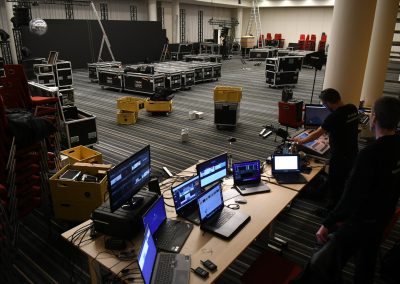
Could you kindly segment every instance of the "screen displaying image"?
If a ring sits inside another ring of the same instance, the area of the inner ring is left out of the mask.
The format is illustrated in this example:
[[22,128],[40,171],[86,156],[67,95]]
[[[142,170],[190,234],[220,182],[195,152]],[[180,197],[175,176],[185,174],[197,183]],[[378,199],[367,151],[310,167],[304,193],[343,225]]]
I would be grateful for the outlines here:
[[274,169],[279,171],[280,170],[297,170],[298,168],[298,156],[296,155],[292,156],[274,156],[274,163],[275,167]]
[[204,187],[216,181],[223,179],[227,174],[227,153],[225,153],[221,155],[208,160],[202,163],[197,165],[197,173],[200,179],[200,187]]

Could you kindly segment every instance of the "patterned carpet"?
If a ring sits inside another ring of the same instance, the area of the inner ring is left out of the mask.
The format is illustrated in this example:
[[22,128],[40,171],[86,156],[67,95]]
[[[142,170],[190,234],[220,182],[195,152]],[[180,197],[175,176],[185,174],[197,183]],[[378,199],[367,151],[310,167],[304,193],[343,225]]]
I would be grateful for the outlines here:
[[[234,137],[238,140],[233,145],[232,150],[234,161],[241,161],[255,159],[265,160],[280,142],[280,138],[275,141],[273,136],[263,139],[258,135],[263,125],[272,123],[277,125],[277,106],[281,96],[281,89],[269,88],[265,82],[265,63],[255,67],[254,62],[242,63],[237,57],[223,62],[222,78],[216,82],[198,84],[190,90],[177,92],[173,100],[173,112],[167,116],[153,116],[143,111],[139,113],[139,119],[135,125],[116,125],[116,99],[124,95],[144,97],[140,95],[119,92],[100,88],[97,84],[89,82],[87,70],[75,70],[74,75],[75,101],[78,108],[96,116],[99,142],[94,148],[102,153],[105,162],[116,164],[147,144],[151,145],[152,168],[155,174],[161,174],[161,167],[166,166],[173,172],[179,172],[200,160],[209,158],[227,150],[229,137]],[[14,267],[17,272],[17,279],[15,283],[87,283],[89,279],[86,260],[81,254],[57,236],[73,224],[52,221],[50,233],[42,212],[38,211],[26,218],[21,229],[19,247]],[[293,203],[291,208],[279,215],[276,226],[276,234],[290,243],[282,256],[303,266],[313,252],[315,241],[314,234],[319,226],[321,219],[310,212],[320,207],[323,201],[300,196]],[[213,122],[214,107],[213,100],[213,88],[217,85],[243,86],[243,97],[240,106],[240,116],[238,126],[233,130],[217,130]],[[266,234],[262,234],[242,254],[219,279],[218,283],[241,283],[242,276],[250,266],[266,249]],[[293,91],[295,98],[310,102],[314,74],[314,70],[304,68],[300,73],[299,81]],[[313,103],[318,103],[317,97],[322,89],[324,70],[317,72]],[[400,236],[400,230],[398,225],[392,235],[383,245],[384,250],[393,245],[394,240]],[[204,112],[204,119],[189,120],[188,113],[191,109]],[[182,144],[180,135],[183,128],[189,128],[189,141]],[[352,275],[353,268],[351,264],[345,268],[345,279]]]

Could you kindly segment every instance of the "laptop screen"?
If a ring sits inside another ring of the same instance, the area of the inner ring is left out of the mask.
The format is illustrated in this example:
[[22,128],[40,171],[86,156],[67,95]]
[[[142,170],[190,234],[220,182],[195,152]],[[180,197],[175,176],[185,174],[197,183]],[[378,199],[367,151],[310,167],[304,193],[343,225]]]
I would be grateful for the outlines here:
[[164,199],[161,195],[157,200],[151,207],[143,216],[143,221],[144,227],[148,226],[150,230],[151,234],[154,234],[166,218],[166,212],[164,203]]
[[272,173],[296,173],[300,172],[300,166],[299,164],[300,160],[298,155],[274,155],[272,161]]
[[157,252],[155,244],[150,231],[149,227],[146,227],[146,228],[143,241],[138,256],[138,264],[142,274],[145,284],[149,284],[150,283],[153,270],[157,254]]
[[221,184],[219,183],[207,191],[202,194],[198,199],[197,201],[199,206],[200,219],[202,222],[212,217],[213,214],[222,208],[223,208],[223,200]]
[[307,128],[316,128],[322,125],[326,117],[330,114],[330,110],[325,107],[324,105],[314,104],[305,104],[304,119],[304,127]]
[[227,153],[218,156],[201,163],[197,165],[197,173],[200,178],[200,185],[202,188],[216,181],[223,179],[227,174]]
[[233,166],[233,173],[234,183],[237,184],[246,184],[250,183],[259,182],[261,178],[260,166],[260,162],[261,161],[257,160],[255,161],[251,161],[238,163],[234,163]]
[[198,176],[195,176],[190,178],[186,181],[175,187],[171,189],[174,202],[175,206],[175,209],[177,212],[191,203],[197,199],[197,198],[201,193],[201,189]]

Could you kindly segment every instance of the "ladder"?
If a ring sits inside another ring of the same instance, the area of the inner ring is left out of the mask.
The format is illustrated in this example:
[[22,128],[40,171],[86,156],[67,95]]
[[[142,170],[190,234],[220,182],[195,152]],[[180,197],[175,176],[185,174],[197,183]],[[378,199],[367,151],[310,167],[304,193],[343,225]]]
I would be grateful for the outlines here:
[[168,49],[168,43],[165,43],[163,47],[160,59],[160,63],[161,62],[165,61],[167,55],[169,54]]
[[[257,47],[261,48],[265,47],[265,43],[262,39],[261,36],[262,38],[261,20],[259,10],[258,0],[253,0],[252,2],[252,6],[250,18],[247,26],[246,35],[250,35],[253,29],[253,25],[255,26],[256,32],[255,39],[257,42]],[[260,39],[261,37],[261,41],[260,43]]]

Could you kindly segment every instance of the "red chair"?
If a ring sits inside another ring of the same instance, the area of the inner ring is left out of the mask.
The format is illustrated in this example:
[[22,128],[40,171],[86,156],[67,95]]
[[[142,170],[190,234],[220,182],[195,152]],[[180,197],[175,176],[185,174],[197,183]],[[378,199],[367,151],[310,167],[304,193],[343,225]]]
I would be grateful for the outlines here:
[[266,39],[267,41],[271,41],[272,39],[271,33],[267,33],[266,35]]
[[274,36],[274,40],[281,40],[282,39],[282,35],[280,34],[275,34]]
[[312,34],[310,40],[315,42],[316,40],[316,35],[314,34]]

